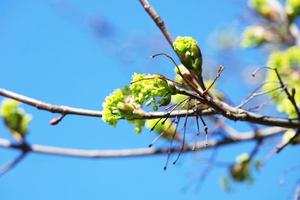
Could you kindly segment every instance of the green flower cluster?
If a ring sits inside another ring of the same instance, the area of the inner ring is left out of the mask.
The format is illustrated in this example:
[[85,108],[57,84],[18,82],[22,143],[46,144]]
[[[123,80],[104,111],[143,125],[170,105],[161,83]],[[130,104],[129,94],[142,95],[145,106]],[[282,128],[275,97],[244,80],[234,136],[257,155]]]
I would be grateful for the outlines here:
[[248,5],[249,3],[249,7],[251,7],[253,9],[262,16],[269,19],[274,15],[274,11],[268,2],[268,0],[249,0]]
[[179,37],[181,36],[177,37],[173,44],[173,47],[179,56],[182,63],[186,68],[190,70],[193,70],[198,74],[196,75],[200,75],[202,71],[202,57],[200,49],[196,41],[191,37]]
[[149,105],[153,104],[153,110],[157,110],[159,106],[164,106],[169,104],[171,100],[172,95],[176,94],[176,90],[174,86],[171,82],[166,80],[163,76],[159,75],[133,74],[132,79],[131,86],[115,90],[112,94],[106,97],[103,106],[103,114],[102,119],[107,123],[112,126],[116,126],[119,119],[127,119],[129,123],[135,124],[135,131],[139,133],[142,129],[145,124],[145,120],[139,119],[133,119],[140,116],[143,111],[142,108],[143,105],[149,106]]
[[165,80],[161,75],[154,75],[138,74],[134,74],[132,78],[132,83],[130,86],[130,90],[131,90],[134,101],[141,105],[145,103],[146,107],[153,103],[153,110],[157,110],[159,105],[160,106],[164,106],[169,104],[171,100],[171,96],[177,93],[176,89],[173,84],[169,81]]
[[102,106],[103,106],[103,114],[102,119],[109,124],[113,126],[116,126],[119,119],[123,118],[127,115],[133,112],[134,108],[132,104],[125,104],[125,100],[130,93],[128,87],[124,87],[122,90],[120,89],[115,90],[113,93],[105,98],[105,101]]
[[234,181],[238,182],[249,181],[247,182],[252,182],[252,178],[250,174],[250,162],[249,155],[246,153],[244,153],[240,155],[236,158],[236,162],[232,167],[231,165],[230,172],[232,177]]
[[[257,159],[254,160],[250,159],[250,157],[248,153],[242,153],[236,157],[236,160],[234,164],[229,168],[230,172],[231,180],[234,182],[245,183],[252,184],[254,180],[252,176],[251,171],[252,170],[260,171],[262,167],[262,163],[261,160]],[[231,186],[231,182],[230,180],[227,176],[223,176],[220,180],[220,182],[223,187],[225,191],[230,191],[232,190]]]
[[255,47],[259,46],[268,41],[270,37],[270,33],[267,31],[261,26],[252,26],[247,28],[246,28],[243,34],[242,38],[243,38],[241,43],[242,47],[246,48]]
[[24,110],[20,108],[20,102],[10,99],[6,99],[2,101],[2,102],[0,110],[0,115],[3,117],[5,125],[8,127],[12,135],[18,140],[22,140],[28,132],[28,128],[31,117],[30,115],[26,114]]
[[129,123],[135,124],[135,132],[140,133],[142,128],[145,124],[145,120],[133,120],[134,117],[139,116],[139,110],[140,112],[139,105],[138,105],[132,101],[131,94],[129,87],[125,87],[122,89],[118,89],[114,91],[111,95],[106,97],[104,102],[102,106],[103,106],[103,113],[102,118],[105,122],[109,124],[109,125],[116,126],[119,119],[127,119]]
[[[281,52],[280,51],[272,53],[269,58],[268,62],[268,66],[277,69],[282,78],[284,83],[288,85],[288,88],[294,88],[296,92],[295,97],[296,103],[298,103],[298,108],[300,105],[300,65],[300,48],[296,47],[291,47],[285,51]],[[270,94],[274,102],[275,102],[279,111],[285,113],[291,117],[297,117],[295,109],[285,94],[282,93],[282,91],[277,91]],[[276,74],[273,70],[268,70],[266,77],[266,81],[268,82],[264,87],[264,91],[269,91],[279,86],[278,81]]]
[[288,15],[291,19],[293,19],[299,15],[300,15],[300,0],[287,0],[286,3],[285,9]]

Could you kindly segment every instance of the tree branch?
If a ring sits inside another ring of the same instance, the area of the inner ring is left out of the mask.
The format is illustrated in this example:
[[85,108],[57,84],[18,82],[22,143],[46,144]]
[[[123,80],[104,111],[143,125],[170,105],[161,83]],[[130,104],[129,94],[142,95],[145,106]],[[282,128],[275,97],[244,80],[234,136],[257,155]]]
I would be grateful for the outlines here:
[[173,50],[173,41],[171,36],[166,28],[164,24],[164,22],[158,14],[152,7],[147,0],[140,0],[140,2],[144,8],[145,10],[149,15],[155,23],[159,29],[160,29],[166,39],[170,45]]
[[91,110],[76,108],[66,106],[58,105],[53,105],[36,99],[29,97],[13,92],[7,90],[2,88],[0,88],[0,95],[6,97],[17,100],[18,101],[37,108],[38,109],[51,112],[54,113],[60,113],[65,115],[69,114],[74,115],[78,115],[96,117],[102,117],[102,112],[100,111]]
[[[110,150],[87,150],[66,148],[47,146],[35,144],[30,145],[28,144],[19,144],[13,143],[8,140],[4,139],[0,139],[0,148],[7,148],[36,153],[43,154],[72,157],[87,158],[113,158],[134,157],[149,156],[166,154],[170,153],[170,148],[146,148],[132,149]],[[173,148],[171,150],[172,153],[176,152],[180,152],[185,153],[197,151],[206,150],[217,147],[222,146],[255,140],[262,140],[272,136],[278,135],[282,133],[286,129],[278,127],[270,127],[258,131],[258,134],[253,132],[249,132],[241,133],[239,137],[235,137],[234,139],[228,138],[219,141],[215,140],[211,140],[206,143],[205,141],[197,143],[195,149],[193,145],[188,145],[182,150],[181,147]]]
[[[242,109],[238,109],[230,106],[224,102],[213,99],[213,106],[218,109],[220,113],[227,118],[235,120],[246,121],[271,126],[278,126],[286,128],[300,128],[300,122],[296,120],[285,119],[281,118],[277,118],[256,114]],[[69,107],[69,106],[54,105],[32,98],[13,92],[0,88],[0,96],[11,98],[37,108],[38,109],[54,113],[58,113],[66,115],[77,115],[93,117],[102,117],[102,112],[100,111]],[[152,119],[165,117],[172,118],[177,116],[179,117],[190,116],[194,116],[200,114],[203,116],[215,114],[219,114],[211,108],[197,113],[195,110],[175,110],[170,113],[166,112],[145,112],[135,119]],[[186,95],[190,96],[196,99],[199,99],[199,97],[189,93],[182,91]]]
[[[182,91],[184,95],[186,95],[205,103],[208,105],[218,113],[229,119],[234,120],[244,121],[271,126],[279,126],[289,128],[300,128],[300,122],[295,122],[295,121],[269,117],[250,112],[239,108],[235,108],[220,100],[213,95],[209,93],[201,95],[202,94],[195,95],[190,93],[186,91]],[[173,48],[172,39],[162,20],[156,11],[152,7],[147,0],[140,0],[140,2],[146,11],[150,16],[154,22],[158,27],[169,43],[176,54],[180,58],[177,53]],[[199,79],[202,80],[202,77]]]

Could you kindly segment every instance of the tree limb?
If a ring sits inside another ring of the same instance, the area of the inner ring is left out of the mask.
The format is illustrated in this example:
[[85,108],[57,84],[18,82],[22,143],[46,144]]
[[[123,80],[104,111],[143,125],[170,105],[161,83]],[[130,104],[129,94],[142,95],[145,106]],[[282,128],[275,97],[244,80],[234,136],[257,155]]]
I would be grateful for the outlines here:
[[152,7],[147,0],[140,0],[140,2],[144,8],[145,10],[149,15],[155,23],[159,29],[160,29],[166,39],[170,45],[173,50],[173,41],[171,36],[166,28],[164,24],[164,22],[158,14]]

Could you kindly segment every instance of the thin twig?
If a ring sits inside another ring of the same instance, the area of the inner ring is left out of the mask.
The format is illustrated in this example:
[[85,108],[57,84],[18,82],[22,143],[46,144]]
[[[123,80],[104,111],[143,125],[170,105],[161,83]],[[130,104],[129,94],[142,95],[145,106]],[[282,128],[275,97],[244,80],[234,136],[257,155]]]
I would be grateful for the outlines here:
[[170,144],[167,155],[167,157],[165,165],[163,169],[166,170],[167,170],[168,165],[171,154],[171,151],[173,143],[174,140],[176,135],[177,135],[177,131],[180,120],[179,116],[178,118],[177,116],[175,119],[175,129],[171,139]]
[[285,88],[285,85],[277,69],[278,68],[273,68],[273,70],[274,70],[279,81],[282,88],[287,96],[289,100],[293,106],[295,110],[296,114],[297,112],[298,119],[300,122],[300,111],[298,107],[293,94],[292,95],[286,86]]
[[11,161],[7,163],[3,166],[0,169],[0,176],[2,176],[7,173],[7,172],[11,170],[19,163],[24,159],[27,154],[27,151],[22,151],[18,156]]
[[102,112],[100,111],[91,110],[76,108],[66,106],[58,105],[53,105],[36,99],[29,97],[13,92],[7,90],[2,88],[0,88],[0,96],[2,96],[17,100],[26,104],[37,108],[38,109],[51,112],[54,113],[59,113],[67,115],[69,114],[74,115],[78,115],[96,117],[102,117]]
[[274,150],[276,152],[274,153],[279,153],[292,142],[293,142],[295,138],[299,136],[300,132],[300,128],[296,131],[295,135],[286,142],[281,143],[276,146]]
[[[300,111],[297,105],[295,98],[295,89],[294,91],[293,89],[291,94],[290,92],[285,85],[277,69],[278,68],[269,68],[274,70],[282,88],[284,91],[289,101],[290,101],[294,108],[298,118],[299,123],[300,121]],[[287,142],[283,143],[280,144],[275,147],[275,152],[278,153],[279,153],[295,139],[300,133],[300,125],[297,130],[295,135],[291,138]]]
[[[183,126],[184,131],[183,132],[183,138],[181,148],[177,156],[177,157],[173,163],[175,165],[179,159],[185,147],[186,134],[187,126],[188,114],[187,116],[186,114],[185,119]],[[190,103],[190,98],[186,103],[189,109]]]
[[205,95],[213,86],[217,80],[220,76],[224,69],[224,66],[221,65],[218,70],[217,73],[217,74],[211,84],[204,90],[203,95]]
[[237,107],[236,105],[236,108],[240,108],[247,104],[249,101],[258,96],[261,96],[266,94],[271,93],[280,89],[284,89],[280,86],[276,87],[272,89],[271,90],[258,92],[264,85],[269,83],[270,82],[264,83],[263,83],[253,90],[249,96],[243,100],[242,101]]
[[[28,152],[51,155],[72,157],[87,158],[111,158],[134,157],[149,156],[166,154],[176,152],[180,152],[182,148],[156,148],[158,149],[150,148],[129,149],[115,150],[88,150],[67,148],[47,146],[35,144],[29,145],[29,144],[24,147],[24,145],[17,143],[13,143],[8,140],[4,139],[0,139],[0,148],[6,148],[15,149],[23,151],[25,147]],[[201,142],[197,143],[195,149],[191,146],[187,145],[183,150],[183,153],[186,153],[195,151],[206,150],[217,147],[226,145],[235,144],[248,141],[257,140],[257,138],[264,139],[273,136],[281,134],[286,129],[278,127],[271,127],[260,130],[257,134],[250,132],[241,133],[238,138],[235,138],[235,140],[228,138],[220,141],[214,140],[209,140],[206,146],[206,142]]]

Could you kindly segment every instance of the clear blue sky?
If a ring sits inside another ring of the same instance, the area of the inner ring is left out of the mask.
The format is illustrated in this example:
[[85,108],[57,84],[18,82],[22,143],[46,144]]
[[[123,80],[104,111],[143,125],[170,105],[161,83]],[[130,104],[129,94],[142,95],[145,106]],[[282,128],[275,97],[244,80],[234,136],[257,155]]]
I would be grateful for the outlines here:
[[[0,0],[0,67],[1,71],[0,86],[33,97],[55,104],[62,104],[78,107],[100,110],[103,99],[113,90],[128,83],[133,72],[160,73],[172,77],[173,66],[164,59],[150,60],[149,56],[154,53],[171,51],[153,23],[144,11],[137,0],[129,1],[113,1],[94,0],[86,1],[64,0],[19,1],[15,0]],[[209,175],[199,191],[195,191],[201,171],[205,166],[205,162],[197,159],[209,156],[209,152],[182,156],[178,165],[169,167],[168,171],[163,171],[165,156],[139,158],[93,160],[50,156],[31,154],[14,169],[0,178],[0,196],[2,200],[28,199],[32,200],[39,199],[49,200],[58,199],[70,200],[89,199],[170,199],[174,200],[189,199],[285,199],[293,192],[295,181],[300,174],[299,170],[288,174],[284,185],[279,184],[280,175],[289,167],[299,164],[299,147],[288,148],[279,155],[272,158],[259,174],[254,174],[255,182],[252,186],[244,185],[234,185],[234,192],[225,194],[219,185],[219,178],[228,173],[225,169],[215,168]],[[248,22],[243,19],[246,2],[234,1],[204,0],[200,2],[195,0],[177,1],[166,0],[158,2],[153,0],[153,4],[161,14],[172,35],[191,35],[197,39],[202,48],[207,67],[209,63],[226,65],[226,70],[220,84],[222,90],[237,102],[248,94],[252,86],[246,85],[243,89],[242,72],[249,65],[264,64],[264,59],[251,51],[242,51],[231,56],[238,56],[239,62],[233,61],[229,54],[217,56],[210,45],[211,33],[217,30],[237,26],[238,33]],[[50,126],[49,122],[55,115],[24,106],[33,117],[28,138],[30,142],[40,144],[91,149],[113,149],[146,147],[155,136],[145,131],[139,136],[134,133],[133,127],[122,121],[117,128],[110,127],[99,119],[68,116],[58,126]],[[251,149],[252,144],[223,148],[218,160],[233,160],[239,153]],[[0,149],[0,162],[4,163],[16,155],[16,151]],[[277,140],[269,143],[258,156],[264,157],[273,146]],[[0,129],[0,137],[10,138],[2,123]],[[250,127],[238,125],[239,130],[245,130]]]

